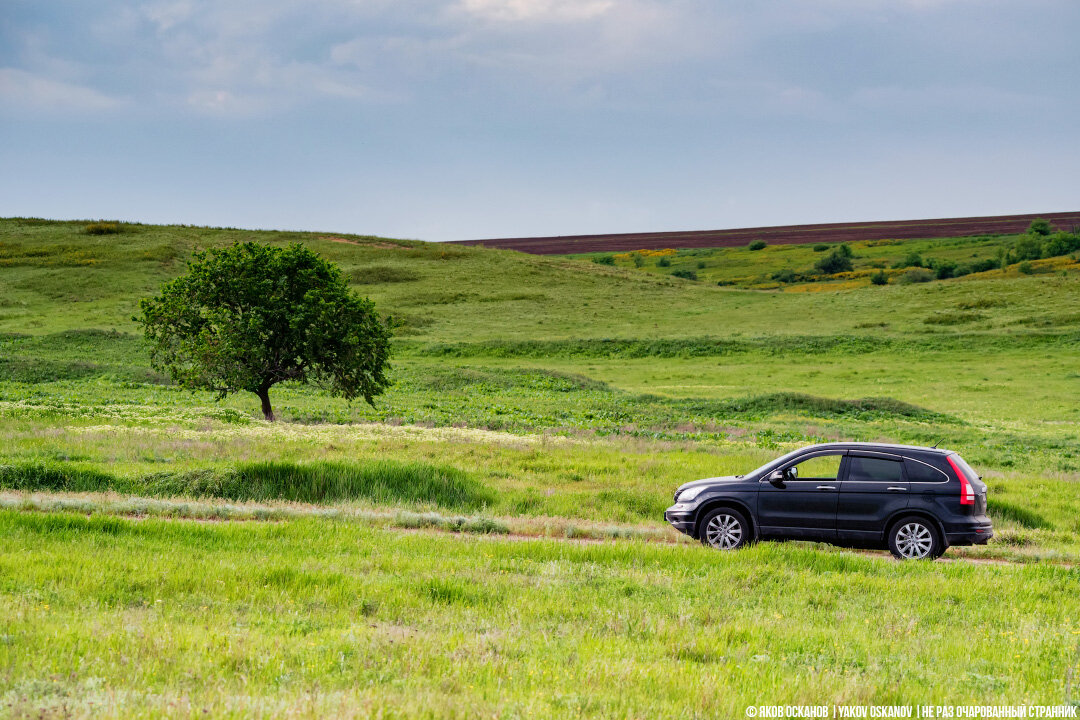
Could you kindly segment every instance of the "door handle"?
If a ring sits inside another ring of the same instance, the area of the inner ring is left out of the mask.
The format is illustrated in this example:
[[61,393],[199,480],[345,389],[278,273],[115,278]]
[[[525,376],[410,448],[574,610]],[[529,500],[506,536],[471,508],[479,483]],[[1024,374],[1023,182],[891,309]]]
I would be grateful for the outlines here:
[[887,491],[903,492],[907,492],[907,488],[894,486],[889,486],[891,487],[887,487]]
[[837,488],[834,486],[824,485],[820,485],[816,487],[819,490],[834,490]]

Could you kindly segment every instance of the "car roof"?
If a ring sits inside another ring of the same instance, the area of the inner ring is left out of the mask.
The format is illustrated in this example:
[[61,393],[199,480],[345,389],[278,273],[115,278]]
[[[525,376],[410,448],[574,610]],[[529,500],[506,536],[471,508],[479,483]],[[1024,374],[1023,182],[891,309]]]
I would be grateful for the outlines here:
[[889,452],[894,452],[899,454],[915,452],[929,454],[949,455],[955,451],[946,449],[929,447],[898,444],[861,442],[832,442],[810,445],[802,450],[837,449],[848,449],[875,450]]

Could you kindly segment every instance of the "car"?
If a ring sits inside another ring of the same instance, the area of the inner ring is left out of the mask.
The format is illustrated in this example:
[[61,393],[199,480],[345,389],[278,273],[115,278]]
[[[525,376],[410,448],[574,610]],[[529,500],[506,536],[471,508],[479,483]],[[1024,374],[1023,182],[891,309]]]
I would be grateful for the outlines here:
[[762,539],[793,539],[821,541],[843,546],[887,548],[900,559],[934,559],[951,546],[985,544],[993,535],[992,523],[987,516],[987,487],[977,473],[956,452],[939,448],[875,443],[840,442],[811,445],[786,454],[745,475],[704,479],[681,485],[674,494],[674,504],[665,511],[665,519],[678,530],[720,550],[734,550]]

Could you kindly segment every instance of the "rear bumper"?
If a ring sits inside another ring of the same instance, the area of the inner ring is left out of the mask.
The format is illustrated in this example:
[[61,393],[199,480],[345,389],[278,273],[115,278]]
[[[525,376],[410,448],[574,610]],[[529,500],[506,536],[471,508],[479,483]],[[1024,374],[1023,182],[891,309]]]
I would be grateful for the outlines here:
[[994,535],[992,527],[989,523],[981,526],[966,528],[961,531],[953,532],[946,532],[947,543],[951,546],[976,545],[986,544]]
[[694,536],[695,522],[694,511],[687,511],[684,507],[677,504],[667,509],[664,514],[664,519],[677,530],[692,537]]

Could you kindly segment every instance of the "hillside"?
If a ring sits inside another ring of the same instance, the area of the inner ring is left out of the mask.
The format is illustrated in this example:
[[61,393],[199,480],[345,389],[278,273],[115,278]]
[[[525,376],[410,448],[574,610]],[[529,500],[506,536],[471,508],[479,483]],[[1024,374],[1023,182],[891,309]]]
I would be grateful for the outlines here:
[[779,226],[698,231],[682,231],[485,239],[457,241],[458,244],[515,250],[535,254],[568,254],[602,252],[622,252],[646,249],[736,247],[759,239],[772,244],[850,242],[887,239],[937,238],[963,236],[1009,234],[1022,232],[1032,220],[1040,217],[1050,219],[1059,230],[1073,230],[1080,225],[1080,212],[1057,212],[1052,213],[978,217]]
[[[611,339],[643,340],[760,338],[766,345],[772,336],[901,336],[932,344],[957,332],[1011,336],[1028,332],[1066,332],[1076,327],[1070,309],[1080,301],[1079,265],[1074,255],[1052,260],[1033,275],[1021,275],[1016,267],[926,284],[870,286],[868,272],[916,250],[930,258],[992,257],[1002,239],[967,238],[887,244],[857,243],[855,282],[836,277],[779,293],[715,285],[712,276],[778,287],[769,277],[774,271],[808,265],[819,255],[810,248],[770,247],[756,254],[743,248],[717,251],[711,255],[675,254],[671,267],[660,270],[653,261],[638,270],[628,259],[611,266],[569,258],[534,256],[505,251],[362,236],[123,224],[117,234],[89,235],[85,223],[0,219],[0,332],[34,333],[93,328],[130,332],[138,300],[153,293],[163,281],[183,271],[191,251],[247,239],[273,243],[304,242],[345,269],[357,289],[397,319],[399,339],[429,343]],[[671,271],[705,262],[701,283],[673,277]]]

